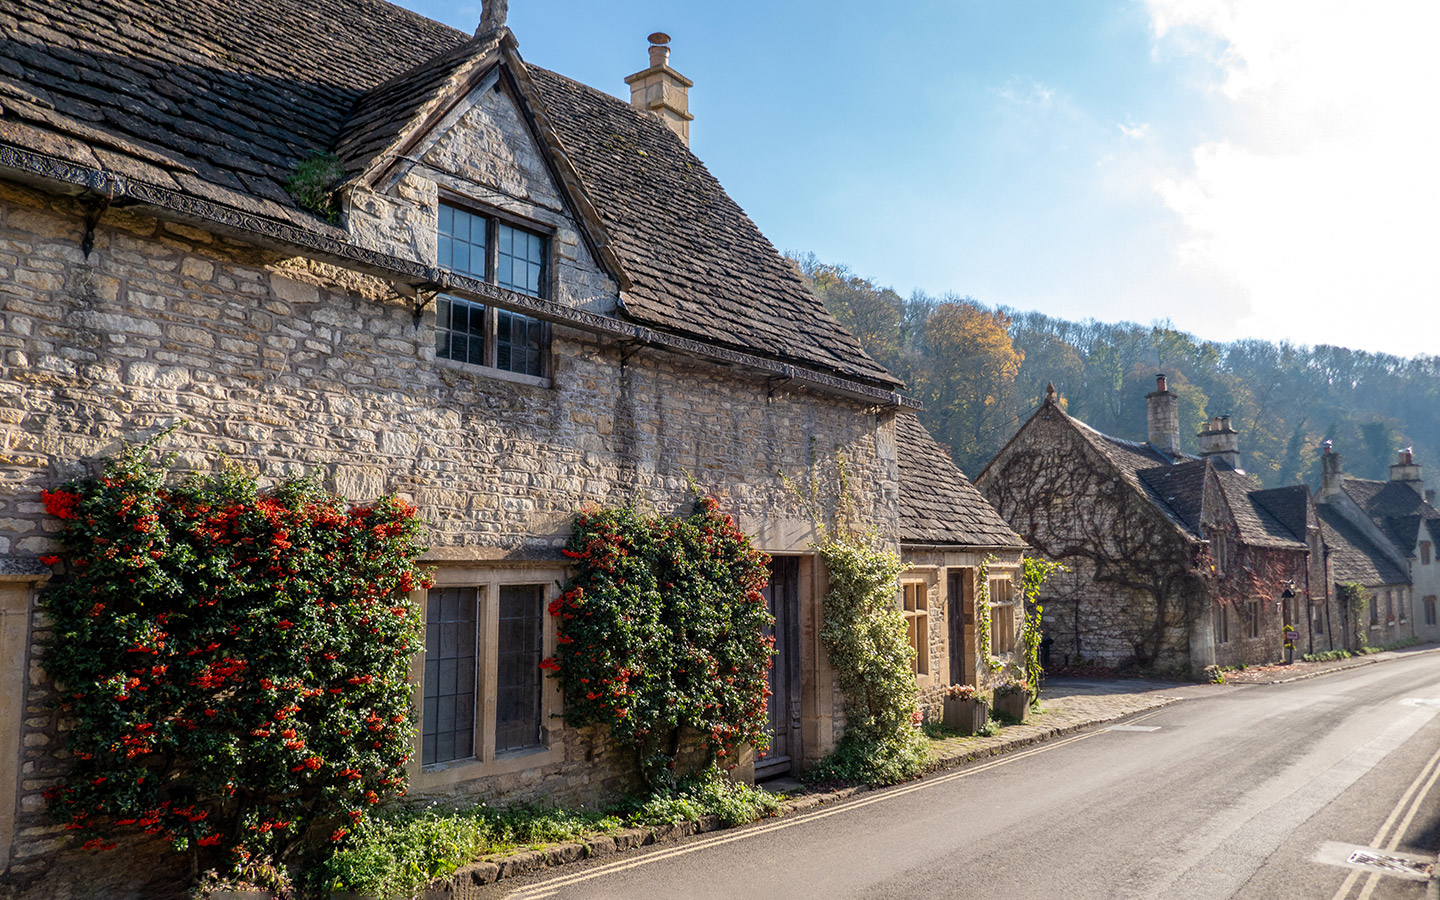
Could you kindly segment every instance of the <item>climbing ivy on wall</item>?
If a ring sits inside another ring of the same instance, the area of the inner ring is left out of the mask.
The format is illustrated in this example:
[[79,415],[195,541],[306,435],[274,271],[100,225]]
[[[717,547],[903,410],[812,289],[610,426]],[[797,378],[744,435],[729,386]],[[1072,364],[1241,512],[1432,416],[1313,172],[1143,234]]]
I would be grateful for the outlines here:
[[829,575],[829,588],[824,599],[824,621],[820,635],[845,698],[846,728],[834,754],[820,767],[819,774],[879,784],[899,782],[920,773],[928,757],[928,747],[912,726],[917,693],[913,667],[914,651],[908,640],[906,624],[895,602],[902,562],[893,549],[877,547],[857,535],[827,538],[817,549]]
[[649,516],[630,508],[596,510],[579,514],[565,552],[576,571],[548,611],[557,619],[558,654],[541,663],[561,681],[566,703],[565,721],[574,725],[604,724],[615,738],[636,748],[642,774],[651,788],[670,787],[684,729],[692,729],[721,764],[734,765],[740,744],[765,749],[769,737],[766,701],[774,641],[767,633],[774,622],[761,594],[768,578],[768,556],[752,548],[748,538],[711,498],[703,498],[687,517]]
[[991,564],[996,558],[992,555],[988,555],[977,568],[976,603],[976,622],[979,656],[991,671],[998,672],[1002,670],[1004,661],[992,654],[992,601],[990,588],[989,569]]
[[107,462],[103,476],[76,481],[44,494],[46,509],[59,520],[60,555],[45,558],[64,575],[40,600],[54,627],[42,659],[72,726],[66,736],[74,767],[47,795],[54,814],[94,849],[112,849],[123,835],[148,833],[192,854],[193,866],[277,863],[298,848],[339,842],[370,807],[402,790],[413,732],[408,675],[411,656],[420,648],[418,612],[407,594],[427,581],[416,565],[422,529],[414,507],[393,497],[354,507],[306,479],[289,479],[264,492],[253,477],[237,472],[167,484],[167,466],[140,448]]
[[1041,646],[1043,639],[1043,607],[1039,600],[1039,594],[1049,576],[1056,571],[1067,571],[1062,565],[1035,557],[1028,557],[1023,560],[1023,575],[1022,586],[1025,614],[1021,637],[1025,655],[1025,679],[1031,687],[1033,702],[1039,699],[1044,671],[1041,658]]

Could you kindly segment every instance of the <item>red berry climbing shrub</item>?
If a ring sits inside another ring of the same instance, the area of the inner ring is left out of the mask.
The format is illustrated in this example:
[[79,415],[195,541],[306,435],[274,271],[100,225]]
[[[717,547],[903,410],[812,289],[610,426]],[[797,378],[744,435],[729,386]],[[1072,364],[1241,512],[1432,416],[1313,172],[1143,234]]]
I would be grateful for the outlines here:
[[48,794],[53,812],[97,849],[111,848],[117,835],[140,830],[197,853],[209,863],[277,862],[297,847],[339,840],[368,807],[401,790],[413,732],[407,668],[420,643],[418,613],[406,594],[426,578],[416,567],[421,527],[414,507],[394,498],[354,507],[305,479],[290,479],[263,493],[252,477],[234,472],[167,485],[165,467],[137,449],[107,463],[103,477],[81,480],[44,494],[47,510],[61,521],[63,579],[40,599],[54,626],[42,659],[74,728],[67,733],[74,770]]
[[700,499],[691,515],[683,518],[646,516],[628,508],[581,513],[565,553],[576,572],[549,610],[557,619],[558,655],[543,662],[563,684],[568,724],[605,724],[616,739],[636,746],[643,775],[653,788],[668,782],[682,727],[696,729],[721,762],[729,761],[740,743],[764,748],[768,739],[766,701],[774,640],[767,631],[774,622],[761,594],[768,578],[768,556],[752,548],[747,536],[708,499]]

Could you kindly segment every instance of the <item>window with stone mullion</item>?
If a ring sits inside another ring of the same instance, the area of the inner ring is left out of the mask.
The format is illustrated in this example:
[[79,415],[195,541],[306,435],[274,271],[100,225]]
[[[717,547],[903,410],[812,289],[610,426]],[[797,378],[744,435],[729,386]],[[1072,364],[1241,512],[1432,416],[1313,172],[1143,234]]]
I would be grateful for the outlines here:
[[[546,237],[456,207],[440,204],[437,241],[437,264],[442,268],[535,297],[543,296],[546,249]],[[437,357],[538,377],[543,374],[546,325],[539,320],[454,296],[442,295],[437,300],[436,345]]]

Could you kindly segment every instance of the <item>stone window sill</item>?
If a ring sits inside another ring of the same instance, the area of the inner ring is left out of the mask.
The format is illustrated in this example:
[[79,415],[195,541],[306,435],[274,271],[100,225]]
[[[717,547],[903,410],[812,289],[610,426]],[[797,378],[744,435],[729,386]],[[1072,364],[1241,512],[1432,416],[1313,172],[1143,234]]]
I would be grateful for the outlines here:
[[518,384],[548,389],[553,388],[553,379],[510,372],[505,370],[471,364],[436,356],[434,362],[438,366],[497,380]]
[[487,763],[475,758],[439,763],[412,771],[410,782],[411,789],[419,793],[437,790],[465,782],[515,773],[534,768],[564,762],[565,752],[563,743],[557,736],[548,747],[529,748],[500,755]]

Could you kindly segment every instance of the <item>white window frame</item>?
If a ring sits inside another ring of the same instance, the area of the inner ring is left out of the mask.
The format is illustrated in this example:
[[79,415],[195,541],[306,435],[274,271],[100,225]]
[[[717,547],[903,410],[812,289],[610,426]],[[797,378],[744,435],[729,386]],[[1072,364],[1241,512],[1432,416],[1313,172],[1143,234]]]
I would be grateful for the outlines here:
[[991,651],[993,655],[1013,653],[1018,645],[1017,610],[1017,605],[1013,579],[1007,576],[992,577],[989,585],[991,601]]

